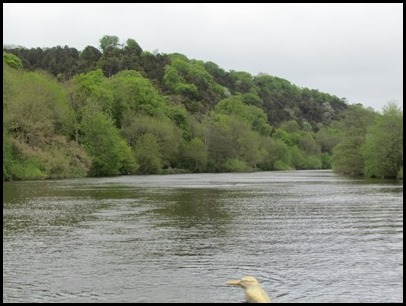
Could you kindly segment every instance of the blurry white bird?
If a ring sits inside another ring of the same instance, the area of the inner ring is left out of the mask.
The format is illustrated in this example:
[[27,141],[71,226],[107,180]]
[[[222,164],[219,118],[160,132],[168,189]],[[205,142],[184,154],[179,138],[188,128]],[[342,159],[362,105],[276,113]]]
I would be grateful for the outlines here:
[[272,301],[271,300],[267,294],[263,289],[258,281],[255,277],[249,276],[244,276],[244,277],[238,280],[233,280],[227,281],[227,284],[230,285],[239,286],[245,289],[245,297],[247,302],[250,303],[269,303]]

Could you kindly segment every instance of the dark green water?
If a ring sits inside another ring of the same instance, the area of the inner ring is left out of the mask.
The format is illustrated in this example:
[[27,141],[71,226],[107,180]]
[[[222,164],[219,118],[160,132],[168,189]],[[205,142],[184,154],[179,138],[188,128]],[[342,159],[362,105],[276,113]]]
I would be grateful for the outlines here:
[[297,171],[293,172],[266,172],[243,174],[198,174],[155,176],[132,176],[109,178],[3,183],[3,302],[243,302],[243,289],[224,285],[227,280],[250,274],[257,277],[274,302],[403,302],[403,182],[356,180],[338,176],[329,171]]

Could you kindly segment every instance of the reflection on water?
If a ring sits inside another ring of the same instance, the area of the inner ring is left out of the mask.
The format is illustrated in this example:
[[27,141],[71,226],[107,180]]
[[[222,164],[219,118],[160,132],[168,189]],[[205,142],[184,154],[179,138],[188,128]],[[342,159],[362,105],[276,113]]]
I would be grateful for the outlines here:
[[96,179],[92,178],[55,181],[17,182],[3,184],[3,302],[243,302],[243,290],[225,285],[226,280],[247,275],[255,275],[275,302],[403,302],[403,182],[369,181],[344,178],[327,171],[296,171],[292,172],[266,172],[242,174],[199,174],[152,176],[132,176]]

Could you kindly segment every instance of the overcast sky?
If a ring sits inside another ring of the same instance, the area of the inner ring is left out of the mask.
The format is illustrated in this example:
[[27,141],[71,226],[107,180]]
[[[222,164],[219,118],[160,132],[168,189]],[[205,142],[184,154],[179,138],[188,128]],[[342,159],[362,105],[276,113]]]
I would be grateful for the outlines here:
[[190,58],[214,62],[227,71],[231,70],[246,71],[254,75],[261,72],[287,79],[297,86],[320,90],[347,99],[350,104],[357,103],[372,107],[379,112],[388,101],[395,100],[403,109],[403,4],[199,4],[35,4],[3,3],[3,44],[13,44],[29,47],[51,47],[60,45],[74,47],[81,51],[88,45],[99,47],[99,39],[104,35],[117,35],[123,43],[129,38],[135,39],[144,50],[165,53],[179,52]]

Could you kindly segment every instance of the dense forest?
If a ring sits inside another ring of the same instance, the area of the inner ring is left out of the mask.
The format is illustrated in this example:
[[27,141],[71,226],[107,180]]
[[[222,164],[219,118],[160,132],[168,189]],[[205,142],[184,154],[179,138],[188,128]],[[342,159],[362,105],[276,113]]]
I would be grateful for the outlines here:
[[395,102],[388,102],[381,113],[356,103],[351,105],[344,99],[312,89],[298,87],[287,80],[266,74],[252,75],[243,71],[226,71],[214,63],[193,59],[178,53],[166,54],[144,51],[133,38],[120,45],[119,37],[106,35],[100,39],[100,47],[87,46],[82,52],[68,46],[47,48],[3,47],[3,180],[13,180],[142,174],[198,172],[235,172],[269,170],[314,169],[332,169],[336,172],[354,176],[393,178],[403,178],[403,112]]

